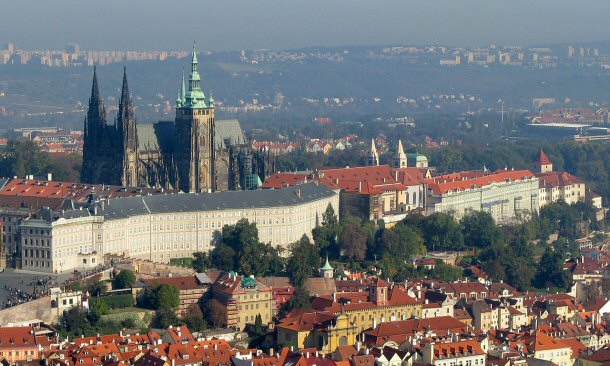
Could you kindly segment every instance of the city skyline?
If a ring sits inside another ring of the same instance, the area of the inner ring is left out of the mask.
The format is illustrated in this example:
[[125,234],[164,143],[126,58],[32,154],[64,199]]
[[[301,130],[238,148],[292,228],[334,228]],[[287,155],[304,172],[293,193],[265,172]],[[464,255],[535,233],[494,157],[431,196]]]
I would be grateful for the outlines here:
[[277,2],[262,0],[255,4],[242,0],[233,1],[230,5],[210,2],[184,1],[179,8],[160,1],[147,2],[136,0],[125,3],[114,1],[86,5],[76,1],[64,0],[50,4],[27,1],[3,4],[5,11],[0,16],[0,43],[12,42],[24,49],[60,49],[69,43],[79,43],[86,49],[102,49],[177,50],[195,40],[201,49],[214,50],[249,49],[286,49],[313,46],[392,44],[439,44],[461,46],[479,46],[493,43],[510,45],[517,44],[528,46],[542,44],[603,41],[608,39],[610,28],[603,16],[610,8],[610,4],[597,0],[562,2],[559,8],[555,2],[543,0],[532,3],[521,0],[511,2],[474,0],[455,2],[444,0],[434,2],[416,1],[386,1],[375,6],[375,11],[371,12],[370,4],[362,0],[352,1],[339,0],[328,3],[317,0],[303,5],[293,1]]

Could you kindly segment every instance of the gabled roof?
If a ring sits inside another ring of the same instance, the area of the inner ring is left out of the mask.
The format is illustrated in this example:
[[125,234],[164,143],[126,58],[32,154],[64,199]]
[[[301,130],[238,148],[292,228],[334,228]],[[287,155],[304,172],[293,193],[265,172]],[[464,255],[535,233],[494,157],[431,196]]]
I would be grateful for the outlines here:
[[541,148],[536,156],[534,163],[536,165],[551,165],[552,163],[542,148]]
[[335,319],[336,317],[333,313],[324,311],[315,311],[311,312],[308,312],[293,318],[288,318],[282,319],[280,323],[276,327],[282,328],[295,331],[309,331],[313,329],[329,322]]

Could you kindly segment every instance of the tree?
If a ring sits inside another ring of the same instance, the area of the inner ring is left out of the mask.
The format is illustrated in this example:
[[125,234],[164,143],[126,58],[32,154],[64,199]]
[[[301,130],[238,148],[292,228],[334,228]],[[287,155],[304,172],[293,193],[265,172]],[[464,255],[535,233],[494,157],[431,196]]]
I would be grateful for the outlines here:
[[60,318],[59,327],[59,332],[64,336],[70,335],[74,337],[82,335],[87,335],[92,333],[92,328],[88,318],[86,314],[81,307],[72,307],[64,312]]
[[213,298],[205,304],[204,311],[206,318],[208,322],[213,324],[214,327],[225,327],[227,324],[227,316],[226,307],[217,299]]
[[121,272],[114,278],[113,283],[113,288],[116,289],[125,289],[133,287],[137,279],[134,273],[128,270],[121,270]]
[[501,236],[501,230],[497,227],[493,218],[488,212],[480,211],[474,211],[463,217],[461,221],[463,235],[465,244],[477,248],[485,249],[491,247],[499,241]]
[[41,151],[39,146],[35,142],[29,141],[23,141],[9,140],[0,160],[0,174],[5,177],[13,177],[11,176],[23,177],[27,174],[40,175],[45,175],[49,172],[53,171],[52,168],[49,154]]
[[188,313],[183,319],[185,323],[191,331],[201,332],[207,329],[207,323],[205,320],[204,314],[198,304],[193,304],[189,306]]
[[227,271],[233,270],[252,275],[276,275],[284,269],[284,260],[280,254],[280,249],[274,247],[270,244],[266,244],[259,241],[258,230],[255,223],[251,223],[246,219],[241,219],[234,225],[225,225],[222,230],[222,238],[211,254],[211,262],[217,268]]
[[383,229],[378,241],[379,243],[376,252],[380,252],[381,256],[386,257],[397,257],[403,260],[407,260],[415,256],[423,254],[426,250],[422,236],[417,229],[412,226],[403,223],[399,223],[391,229]]
[[179,295],[179,291],[177,287],[171,284],[162,283],[158,283],[146,288],[144,295],[144,301],[146,306],[152,309],[158,310],[160,309],[173,310],[177,309],[180,303]]
[[365,259],[367,247],[367,242],[368,234],[366,230],[363,226],[361,220],[355,217],[351,216],[345,219],[343,225],[339,239],[339,243],[342,251],[342,254],[349,258],[356,260],[361,260]]
[[276,275],[284,269],[284,259],[280,256],[280,252],[278,248],[274,248],[271,244],[265,244],[258,242],[246,244],[238,260],[238,270],[240,272],[257,276],[270,275]]
[[235,260],[236,252],[232,248],[222,242],[217,244],[211,253],[211,261],[214,267],[226,271],[230,271],[236,268],[235,264]]
[[179,321],[175,313],[175,310],[168,308],[160,308],[155,312],[155,316],[153,319],[153,326],[160,328],[167,328],[171,325],[178,325]]
[[439,250],[460,250],[464,248],[464,239],[459,225],[451,215],[438,212],[439,213],[434,213],[423,220],[422,233],[428,250],[436,251]]
[[256,336],[260,336],[263,334],[262,319],[261,315],[259,314],[257,314],[255,318],[255,322],[254,327],[255,327],[254,331],[254,335]]
[[564,259],[561,253],[554,252],[551,247],[548,246],[541,258],[534,280],[534,284],[537,288],[558,287],[556,288],[567,289],[571,284],[571,276],[568,271],[563,270]]
[[455,281],[463,277],[463,270],[459,267],[454,266],[446,264],[442,261],[438,261],[435,266],[434,270],[432,272],[432,276],[437,279],[441,281]]
[[254,222],[250,223],[247,219],[243,218],[238,221],[235,225],[225,225],[222,229],[222,242],[233,249],[237,253],[242,253],[246,247],[252,245],[260,243],[258,234],[258,230]]
[[102,281],[99,281],[92,284],[89,289],[89,292],[91,296],[101,296],[105,295],[107,291],[107,287],[106,282]]
[[93,322],[97,322],[102,316],[108,314],[110,309],[108,305],[103,298],[91,298],[89,301],[89,308],[90,316]]
[[327,254],[333,258],[338,258],[339,254],[339,249],[337,241],[339,224],[335,211],[331,204],[329,204],[322,216],[323,221],[321,225],[315,227],[312,231],[312,236],[316,247],[319,254]]
[[311,309],[311,304],[310,295],[307,289],[301,286],[302,287],[296,287],[294,292],[292,296],[284,305],[280,310],[279,314],[280,318],[285,316],[285,314],[295,309]]
[[311,277],[314,272],[316,271],[319,264],[319,256],[314,246],[310,243],[308,238],[305,236],[295,243],[291,244],[290,249],[290,256],[287,261],[286,270],[293,285],[298,287],[303,286],[307,278]]
[[196,252],[192,254],[194,258],[192,262],[193,269],[198,273],[202,273],[203,272],[211,266],[211,261],[206,252]]

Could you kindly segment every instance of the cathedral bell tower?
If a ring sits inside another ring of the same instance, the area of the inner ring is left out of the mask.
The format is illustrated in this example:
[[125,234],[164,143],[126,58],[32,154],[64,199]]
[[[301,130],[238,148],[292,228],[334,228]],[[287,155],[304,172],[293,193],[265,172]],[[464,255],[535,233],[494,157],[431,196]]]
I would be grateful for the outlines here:
[[176,104],[176,117],[175,121],[176,137],[175,157],[177,165],[178,187],[182,192],[208,192],[214,190],[214,165],[215,157],[214,138],[215,112],[214,101],[211,97],[206,104],[204,93],[201,88],[201,81],[198,69],[197,53],[193,45],[191,68],[187,89],[183,75],[181,89]]

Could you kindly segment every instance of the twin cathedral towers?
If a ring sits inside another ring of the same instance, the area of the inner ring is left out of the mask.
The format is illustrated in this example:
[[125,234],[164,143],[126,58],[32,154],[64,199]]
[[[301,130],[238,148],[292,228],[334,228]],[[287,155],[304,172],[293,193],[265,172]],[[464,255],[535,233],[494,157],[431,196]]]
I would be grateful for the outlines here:
[[255,189],[274,169],[271,156],[263,151],[254,151],[250,148],[237,120],[216,120],[214,98],[206,96],[201,87],[201,78],[199,74],[197,54],[193,47],[190,72],[187,82],[183,75],[181,88],[176,103],[175,121],[160,121],[154,124],[137,124],[126,75],[124,71],[121,95],[116,118],[113,124],[107,124],[105,107],[99,92],[96,69],[94,67],[93,84],[84,129],[84,142],[81,181],[93,184],[106,184],[135,187],[173,188],[185,192],[205,192],[222,190]]

